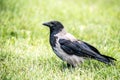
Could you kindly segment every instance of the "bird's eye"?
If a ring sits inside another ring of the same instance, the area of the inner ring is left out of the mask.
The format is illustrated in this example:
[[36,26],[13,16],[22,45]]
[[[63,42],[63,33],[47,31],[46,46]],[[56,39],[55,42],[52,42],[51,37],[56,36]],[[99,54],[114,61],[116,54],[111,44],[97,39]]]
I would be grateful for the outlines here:
[[55,23],[51,22],[52,25],[55,25],[53,24]]
[[55,23],[53,22],[51,22],[51,26],[55,26]]

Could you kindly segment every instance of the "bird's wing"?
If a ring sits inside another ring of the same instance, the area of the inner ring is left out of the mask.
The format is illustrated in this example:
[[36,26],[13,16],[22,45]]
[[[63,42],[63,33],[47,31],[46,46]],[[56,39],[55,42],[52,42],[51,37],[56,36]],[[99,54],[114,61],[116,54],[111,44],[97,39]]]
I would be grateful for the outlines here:
[[85,42],[81,41],[82,42],[87,45],[90,49],[99,54],[101,53],[93,46]]
[[[90,47],[83,42],[79,41],[72,41],[64,39],[59,39],[59,42],[61,47],[67,54],[71,55],[75,55],[85,57],[86,57],[96,58],[97,56],[97,58],[102,56],[98,53],[97,54],[98,50],[94,49],[93,50],[93,46],[91,50],[91,48],[88,48]],[[95,51],[97,52],[94,52]]]

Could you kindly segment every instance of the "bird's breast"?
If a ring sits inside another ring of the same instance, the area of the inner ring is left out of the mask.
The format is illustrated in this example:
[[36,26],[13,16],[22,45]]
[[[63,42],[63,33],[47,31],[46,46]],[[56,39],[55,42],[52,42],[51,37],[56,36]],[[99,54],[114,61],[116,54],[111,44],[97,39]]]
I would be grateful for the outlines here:
[[53,50],[57,56],[63,60],[66,60],[66,58],[68,55],[62,50],[58,41],[58,39],[56,39],[56,42],[54,48],[53,46]]

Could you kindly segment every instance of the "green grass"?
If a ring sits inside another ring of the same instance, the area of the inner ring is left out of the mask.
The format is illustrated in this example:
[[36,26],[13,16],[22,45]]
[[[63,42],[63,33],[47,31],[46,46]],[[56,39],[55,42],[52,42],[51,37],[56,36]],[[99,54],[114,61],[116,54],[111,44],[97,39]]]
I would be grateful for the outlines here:
[[[59,1],[53,0],[0,0],[0,80],[119,80],[120,78],[120,0],[64,0],[57,0]],[[65,65],[63,66],[63,62],[55,55],[50,47],[49,42],[49,30],[48,28],[43,26],[41,23],[46,22],[51,20],[56,20],[61,21],[64,25],[66,30],[75,36],[79,39],[83,40],[91,44],[92,44],[99,49],[101,53],[111,56],[117,59],[116,64],[115,66],[109,66],[97,61],[93,60],[89,61],[90,60],[87,60],[82,64],[78,67],[74,69],[64,69]]]

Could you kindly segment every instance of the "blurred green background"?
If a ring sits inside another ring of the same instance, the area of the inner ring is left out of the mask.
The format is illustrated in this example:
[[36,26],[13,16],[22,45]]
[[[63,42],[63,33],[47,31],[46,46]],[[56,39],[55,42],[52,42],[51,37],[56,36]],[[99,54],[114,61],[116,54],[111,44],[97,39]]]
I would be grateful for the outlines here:
[[[0,0],[0,80],[119,80],[120,78],[120,0]],[[72,34],[76,37],[81,40],[83,40],[91,44],[92,44],[100,50],[103,54],[111,56],[117,59],[116,64],[115,66],[109,66],[97,61],[93,60],[90,60],[92,61],[86,60],[81,66],[74,69],[73,70],[65,69],[64,68],[66,65],[55,55],[50,47],[49,42],[49,30],[48,28],[43,26],[42,23],[45,22],[50,21],[52,20],[57,20],[63,23],[63,24],[68,32]]]

